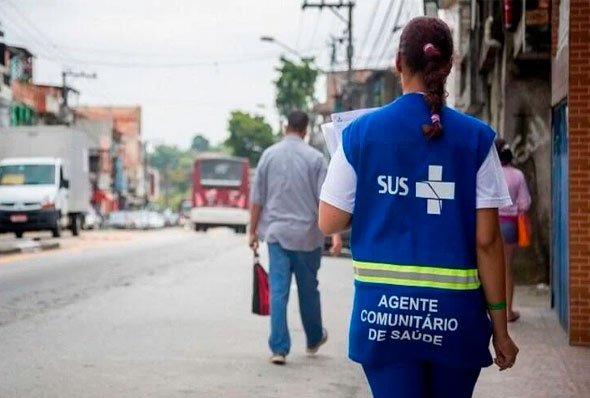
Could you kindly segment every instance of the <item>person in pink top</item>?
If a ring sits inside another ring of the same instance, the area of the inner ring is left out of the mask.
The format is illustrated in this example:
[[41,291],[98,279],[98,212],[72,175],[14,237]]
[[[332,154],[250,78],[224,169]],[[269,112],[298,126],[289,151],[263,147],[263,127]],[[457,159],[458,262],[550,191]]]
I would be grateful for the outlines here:
[[496,145],[507,185],[512,202],[511,206],[499,208],[500,225],[505,247],[506,266],[507,270],[506,276],[507,314],[507,318],[509,322],[515,322],[520,316],[519,312],[513,309],[514,281],[512,263],[513,258],[518,242],[518,216],[525,213],[529,210],[531,203],[531,198],[524,175],[521,171],[512,165],[513,155],[509,145],[502,139],[496,139]]

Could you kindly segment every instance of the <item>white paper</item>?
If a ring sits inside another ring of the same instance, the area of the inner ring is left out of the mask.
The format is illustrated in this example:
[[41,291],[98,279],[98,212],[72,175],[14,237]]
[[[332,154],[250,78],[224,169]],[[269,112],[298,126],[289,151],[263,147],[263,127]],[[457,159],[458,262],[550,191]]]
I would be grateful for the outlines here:
[[333,124],[335,128],[341,132],[353,121],[359,117],[376,110],[379,108],[365,108],[361,109],[343,112],[331,114]]
[[321,126],[322,131],[329,152],[332,156],[340,144],[342,139],[342,133],[349,124],[357,118],[378,109],[379,108],[367,108],[350,111],[331,114],[332,122],[323,124]]
[[326,144],[327,148],[330,154],[333,155],[337,149],[339,144],[341,140],[341,131],[340,133],[334,128],[334,124],[331,122],[320,125]]

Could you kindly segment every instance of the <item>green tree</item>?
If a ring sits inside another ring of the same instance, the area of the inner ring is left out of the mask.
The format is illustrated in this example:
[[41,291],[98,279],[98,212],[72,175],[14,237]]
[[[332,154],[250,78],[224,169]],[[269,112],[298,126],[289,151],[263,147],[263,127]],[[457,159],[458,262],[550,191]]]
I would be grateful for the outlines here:
[[210,142],[207,138],[200,134],[198,134],[193,137],[191,145],[191,149],[194,151],[199,152],[205,152],[210,150]]
[[232,111],[228,125],[230,135],[225,144],[235,156],[247,157],[253,166],[257,165],[261,155],[264,150],[275,142],[275,138],[271,127],[262,116],[254,115],[240,111]]
[[286,118],[291,111],[297,109],[305,111],[312,110],[314,99],[315,86],[318,75],[318,70],[314,67],[314,58],[303,58],[300,63],[293,62],[284,57],[280,58],[281,65],[277,70],[280,74],[279,80],[275,81],[275,86],[277,91],[276,96],[275,103],[280,115]]
[[[163,145],[159,145],[155,147],[154,152],[149,155],[148,161],[151,166],[159,170],[161,177],[161,184],[164,198],[164,205],[169,208],[170,204],[170,197],[174,192],[178,192],[184,189],[186,190],[186,185],[179,187],[174,183],[179,181],[178,175],[180,162],[184,152],[175,146]],[[189,176],[190,174],[190,167],[189,169]]]

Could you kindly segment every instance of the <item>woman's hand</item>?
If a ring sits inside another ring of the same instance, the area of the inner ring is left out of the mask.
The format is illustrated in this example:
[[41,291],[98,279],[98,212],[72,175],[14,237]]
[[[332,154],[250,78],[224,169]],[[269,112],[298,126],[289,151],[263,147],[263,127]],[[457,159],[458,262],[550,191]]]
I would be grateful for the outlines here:
[[342,238],[340,234],[336,234],[332,235],[332,245],[330,249],[330,254],[333,256],[338,256],[340,255],[342,251],[343,243]]
[[501,371],[512,367],[515,363],[519,349],[507,333],[505,336],[498,338],[494,336],[492,341],[496,355],[494,361]]

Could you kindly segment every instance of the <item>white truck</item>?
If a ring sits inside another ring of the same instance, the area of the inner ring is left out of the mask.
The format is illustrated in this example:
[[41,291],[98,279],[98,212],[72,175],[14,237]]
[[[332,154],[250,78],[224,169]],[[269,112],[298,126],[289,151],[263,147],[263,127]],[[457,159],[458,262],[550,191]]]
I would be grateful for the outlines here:
[[85,213],[89,209],[91,191],[89,177],[88,147],[85,133],[66,126],[33,126],[23,127],[0,128],[0,232],[12,232],[20,239],[26,231],[51,231],[54,237],[60,237],[62,229],[69,228],[75,237],[79,234]]

